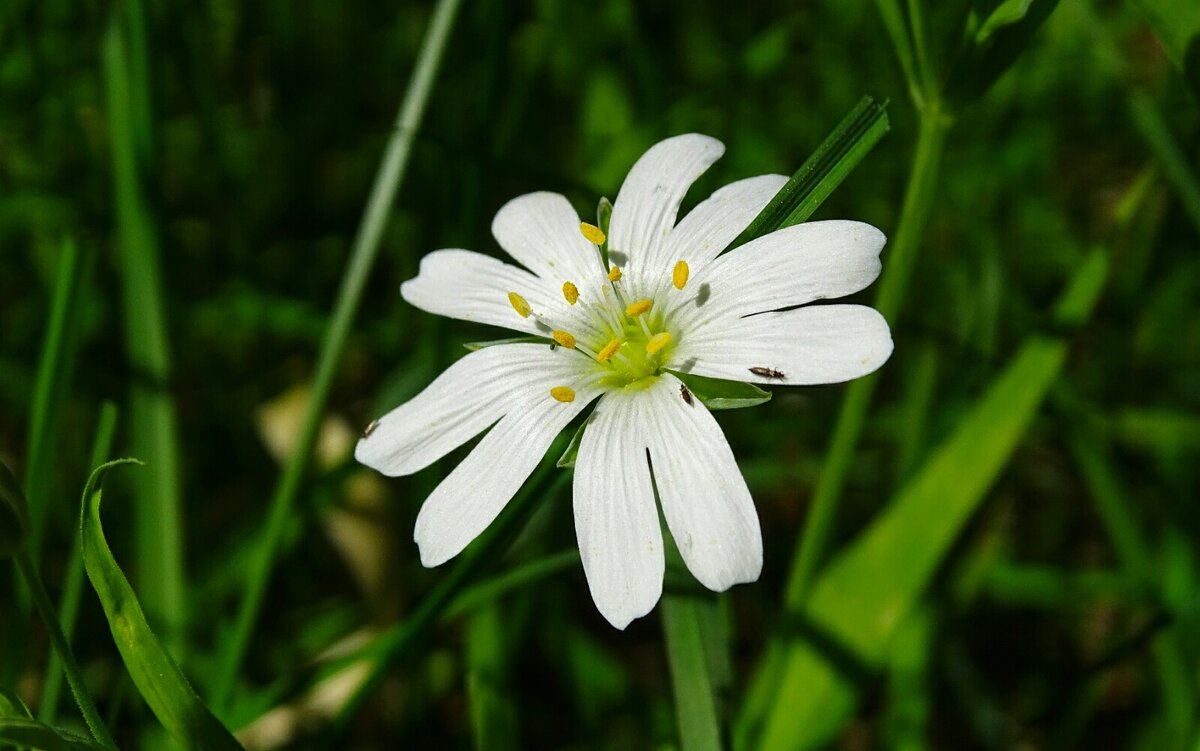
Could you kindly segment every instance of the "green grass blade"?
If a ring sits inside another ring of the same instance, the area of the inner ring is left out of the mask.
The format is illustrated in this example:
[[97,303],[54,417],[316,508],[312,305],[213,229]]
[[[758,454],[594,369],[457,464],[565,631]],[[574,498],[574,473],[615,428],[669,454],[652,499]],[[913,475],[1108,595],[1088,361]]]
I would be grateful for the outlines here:
[[104,536],[100,518],[101,486],[105,473],[114,466],[137,462],[131,459],[122,459],[101,465],[94,470],[85,488],[81,516],[81,537],[84,563],[88,577],[99,598],[116,644],[129,675],[143,698],[165,729],[183,746],[208,751],[232,751],[243,748],[212,714],[194,691],[176,663],[152,631],[134,592],[112,555]]
[[806,221],[890,129],[885,104],[876,103],[871,97],[864,97],[802,165],[772,200],[729,247],[733,248],[778,229]]
[[48,324],[35,382],[27,445],[29,458],[25,481],[25,496],[33,501],[29,510],[30,544],[34,560],[38,558],[46,513],[53,495],[51,488],[57,456],[57,439],[59,432],[59,411],[69,385],[75,338],[72,334],[75,326],[76,312],[84,265],[75,242],[68,237],[62,244]]
[[466,625],[467,684],[472,732],[475,742],[475,748],[490,751],[514,751],[521,748],[518,735],[518,719],[520,715],[510,683],[511,665],[509,642],[512,636],[510,625],[504,622],[504,611],[494,603],[473,613]]
[[[59,615],[66,642],[71,644],[83,589],[84,574],[81,545],[76,539],[72,545],[59,604]],[[53,724],[56,715],[64,674],[61,660],[55,652],[51,657],[39,706],[40,719],[47,724]],[[116,406],[110,402],[104,402],[101,408],[98,424],[92,446],[90,466],[98,466],[109,457],[118,415]]]
[[18,748],[40,749],[42,751],[105,751],[105,747],[65,731],[54,728],[34,720],[18,718],[0,718],[0,747],[14,746]]
[[147,468],[136,480],[137,558],[146,610],[159,623],[168,644],[181,649],[185,614],[181,473],[176,412],[169,389],[170,365],[165,299],[158,234],[143,183],[144,166],[139,159],[143,147],[138,138],[138,93],[130,72],[126,34],[116,14],[104,35],[102,54],[115,187],[125,343],[134,378],[130,398],[130,439],[133,452],[147,461]]
[[[808,619],[866,666],[880,666],[897,626],[911,610],[987,492],[1012,455],[1058,375],[1066,358],[1067,340],[1037,334],[1028,340],[959,424],[874,523],[829,565],[814,587],[804,611]],[[763,725],[761,748],[771,750],[816,748],[829,741],[849,717],[855,706],[855,691],[824,654],[806,641],[794,640],[781,655],[784,666]],[[1109,271],[1106,252],[1098,250],[1078,270],[1057,312],[1060,318],[1090,310]],[[1090,291],[1089,301],[1080,290]]]
[[461,0],[439,0],[433,14],[391,137],[374,184],[337,297],[330,326],[323,340],[311,393],[297,441],[273,495],[262,535],[259,539],[234,627],[221,653],[212,702],[219,708],[227,706],[254,630],[281,541],[307,469],[335,375],[370,272],[379,251],[380,243],[399,186],[404,178],[414,139],[421,124],[443,53]]

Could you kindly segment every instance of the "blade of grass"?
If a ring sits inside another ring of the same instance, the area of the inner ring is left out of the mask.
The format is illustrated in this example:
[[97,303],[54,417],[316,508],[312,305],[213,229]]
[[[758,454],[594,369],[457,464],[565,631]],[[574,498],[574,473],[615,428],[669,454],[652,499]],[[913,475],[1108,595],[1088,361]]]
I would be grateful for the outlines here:
[[203,751],[241,751],[242,747],[211,713],[196,694],[174,660],[152,631],[135,594],[113,556],[104,537],[100,515],[102,481],[107,471],[116,465],[138,463],[132,459],[122,459],[100,465],[92,473],[84,489],[80,525],[81,546],[87,575],[100,601],[125,667],[142,697],[163,726],[179,744]]
[[146,125],[138,125],[143,114],[136,103],[148,96],[137,84],[130,69],[126,32],[119,13],[115,13],[103,38],[102,55],[115,188],[125,344],[133,379],[130,398],[131,449],[147,462],[147,469],[135,479],[137,558],[145,609],[159,625],[165,640],[178,655],[182,649],[185,611],[181,473],[176,412],[169,388],[171,370],[164,288],[157,231],[143,180],[146,166],[138,157],[146,151],[140,137]]
[[[878,666],[886,656],[891,636],[913,606],[1014,451],[1062,369],[1069,344],[1064,337],[1031,336],[981,398],[875,522],[838,556],[816,583],[803,613],[867,666]],[[827,743],[853,712],[856,690],[812,643],[794,640],[777,654],[786,663],[767,709],[759,748],[770,750],[815,748]],[[1109,270],[1106,250],[1096,249],[1076,274],[1057,307],[1055,319],[1064,326],[1083,321],[1094,304]]]
[[1175,0],[1134,0],[1133,5],[1139,9],[1158,37],[1172,62],[1176,65],[1196,96],[1200,99],[1200,4]]
[[34,500],[29,512],[29,543],[33,559],[38,560],[48,504],[53,496],[52,481],[56,464],[60,406],[64,400],[73,367],[77,302],[83,274],[83,264],[76,243],[68,237],[62,244],[48,323],[36,377],[28,435],[28,461],[25,482],[25,496]]
[[880,104],[868,96],[862,98],[856,106],[818,147],[772,200],[729,247],[733,248],[778,229],[806,221],[890,129],[886,111],[886,103]]
[[[72,545],[59,605],[60,618],[65,638],[69,646],[72,641],[79,604],[83,589],[84,572],[82,557],[82,548],[77,538]],[[98,466],[109,457],[118,415],[116,405],[107,401],[102,404],[97,427],[92,446],[90,467]],[[64,675],[60,658],[54,652],[47,670],[39,710],[40,719],[47,724],[54,724]]]
[[115,744],[103,722],[82,678],[82,674],[62,631],[60,622],[45,588],[41,575],[19,528],[24,526],[25,510],[28,506],[18,484],[7,466],[0,461],[0,500],[9,511],[17,514],[17,531],[8,527],[13,521],[5,518],[6,526],[0,530],[5,536],[4,546],[0,548],[0,554],[12,556],[17,569],[29,592],[34,608],[45,625],[52,647],[62,660],[67,679],[85,721],[94,738],[107,748],[115,749]]
[[234,627],[219,657],[217,677],[211,698],[218,710],[227,708],[258,617],[283,533],[307,469],[336,371],[370,272],[379,251],[380,243],[399,185],[404,178],[413,142],[422,120],[442,56],[461,0],[439,0],[434,10],[409,85],[359,227],[352,254],[341,284],[328,331],[323,339],[311,393],[297,441],[274,493],[248,576]]

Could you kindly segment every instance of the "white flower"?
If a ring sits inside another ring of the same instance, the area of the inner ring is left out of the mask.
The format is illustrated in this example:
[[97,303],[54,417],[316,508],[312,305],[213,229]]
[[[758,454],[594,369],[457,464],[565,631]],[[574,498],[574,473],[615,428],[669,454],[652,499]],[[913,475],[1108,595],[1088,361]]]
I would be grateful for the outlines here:
[[403,299],[427,312],[552,338],[560,344],[518,343],[490,346],[462,357],[416,397],[382,417],[357,445],[356,459],[391,477],[415,473],[487,429],[481,441],[429,496],[416,521],[415,536],[424,566],[437,566],[456,555],[493,521],[542,459],[555,437],[593,401],[600,399],[581,439],[573,482],[575,527],[583,565],[594,601],[605,618],[619,629],[651,610],[661,595],[664,570],[663,544],[652,484],[652,470],[667,524],[691,573],[715,592],[758,579],[762,564],[761,528],[747,487],[717,420],[671,371],[774,385],[826,384],[854,379],[877,369],[893,351],[888,325],[878,312],[860,305],[795,306],[861,291],[879,275],[884,235],[871,225],[850,221],[824,221],[788,226],[720,255],[786,182],[785,176],[769,175],[740,180],[717,191],[676,224],[677,211],[689,187],[724,151],[722,143],[704,135],[686,134],[657,143],[636,162],[617,196],[609,226],[610,270],[603,267],[598,247],[605,240],[598,228],[584,224],[564,196],[545,192],[520,196],[501,207],[492,224],[493,236],[521,267],[466,250],[438,250],[423,258],[418,276],[400,286]]

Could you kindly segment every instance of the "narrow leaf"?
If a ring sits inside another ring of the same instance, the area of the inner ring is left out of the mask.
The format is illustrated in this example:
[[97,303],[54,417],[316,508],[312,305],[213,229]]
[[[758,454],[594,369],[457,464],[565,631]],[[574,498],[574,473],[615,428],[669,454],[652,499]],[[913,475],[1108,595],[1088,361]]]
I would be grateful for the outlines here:
[[732,381],[672,371],[671,372],[684,383],[694,397],[698,398],[709,410],[725,410],[756,406],[771,400],[773,394],[753,384],[736,381]]
[[1008,70],[1029,45],[1034,35],[1058,4],[1058,0],[1032,0],[1019,15],[1009,12],[1005,23],[992,25],[986,36],[975,40],[963,50],[950,69],[944,91],[945,99],[952,105],[951,109],[961,108],[982,96],[1004,72]]
[[795,173],[789,181],[731,245],[736,247],[780,228],[800,223],[808,219],[832,192],[890,129],[886,111],[886,103],[879,104],[868,96],[862,98],[858,104]]
[[1190,0],[1134,0],[1133,5],[1140,10],[1160,40],[1168,56],[1181,72],[1195,95],[1200,99],[1200,4]]
[[556,467],[563,469],[573,468],[576,464],[578,453],[581,443],[582,437],[588,421],[586,419],[575,431],[567,447],[556,463]]
[[[1038,335],[1029,338],[957,427],[890,504],[880,517],[832,562],[815,585],[803,617],[867,667],[880,667],[896,629],[913,607],[1020,442],[1066,360],[1067,340]],[[830,740],[854,711],[856,695],[853,685],[812,642],[795,639],[780,656],[784,663],[763,731],[761,747],[770,750],[819,748]],[[1097,251],[1079,269],[1056,311],[1058,319],[1084,315],[1092,310],[1108,270],[1104,251]]]
[[31,719],[12,717],[0,718],[0,747],[9,745],[47,751],[106,751],[104,747],[91,741],[62,730],[51,727]]
[[165,729],[182,744],[190,748],[224,751],[242,748],[225,727],[215,718],[192,688],[182,672],[151,630],[135,594],[111,553],[104,536],[100,518],[101,486],[104,475],[113,466],[140,462],[133,459],[122,459],[103,464],[93,471],[84,491],[81,521],[81,536],[85,568],[92,585],[99,597],[120,654],[135,685]]

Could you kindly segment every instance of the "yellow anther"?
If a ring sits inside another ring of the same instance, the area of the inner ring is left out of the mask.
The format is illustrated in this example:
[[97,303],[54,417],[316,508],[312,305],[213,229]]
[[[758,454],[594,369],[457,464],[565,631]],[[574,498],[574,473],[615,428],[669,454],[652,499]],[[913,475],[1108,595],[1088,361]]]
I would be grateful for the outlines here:
[[514,291],[509,291],[508,296],[509,302],[517,313],[524,318],[528,317],[531,313],[531,307],[524,297]]
[[647,342],[645,348],[647,353],[652,354],[656,353],[669,343],[672,335],[668,332],[661,332],[651,337]]
[[577,287],[570,280],[563,283],[562,290],[563,296],[570,305],[574,305],[578,301],[579,293]]
[[552,333],[552,338],[560,345],[566,348],[573,349],[576,347],[576,342],[575,337],[568,332],[561,330],[554,330]]
[[674,267],[672,276],[673,284],[676,289],[682,290],[686,284],[689,278],[689,267],[686,261],[680,259]]
[[605,233],[598,227],[589,223],[583,222],[580,226],[581,233],[591,243],[598,246],[603,245],[606,239]]
[[653,305],[653,301],[649,299],[642,299],[627,306],[625,312],[626,316],[631,318],[642,315],[650,310]]
[[620,268],[614,265],[608,274],[608,280],[611,282],[615,282],[619,281],[622,277],[622,272]]
[[553,398],[559,402],[568,403],[574,401],[576,395],[574,390],[569,387],[563,386],[558,386],[550,389],[550,393]]
[[600,362],[606,362],[614,356],[620,347],[622,342],[618,339],[613,339],[600,350],[597,354],[597,360]]

